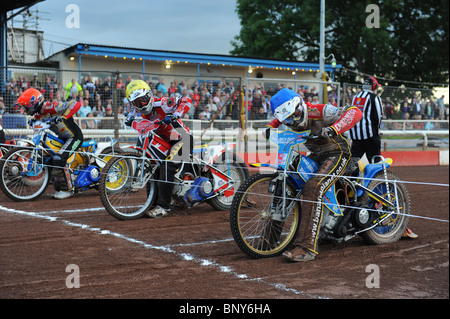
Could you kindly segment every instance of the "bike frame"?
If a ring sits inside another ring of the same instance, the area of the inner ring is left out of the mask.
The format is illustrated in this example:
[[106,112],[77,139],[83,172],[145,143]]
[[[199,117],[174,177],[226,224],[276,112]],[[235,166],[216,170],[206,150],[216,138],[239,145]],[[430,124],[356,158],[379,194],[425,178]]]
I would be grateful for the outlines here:
[[[161,122],[142,119],[144,120],[133,122],[133,129],[138,132],[138,143],[142,141],[142,146],[129,146],[129,148],[136,150],[142,155],[139,157],[141,168],[140,178],[139,181],[143,187],[144,184],[143,178],[145,161],[149,159],[156,164],[152,172],[152,176],[158,166],[159,168],[163,160],[153,155],[148,149],[150,137],[154,135],[153,131],[158,127]],[[234,182],[230,175],[229,156],[228,158],[227,146],[225,146],[223,152],[215,155],[212,159],[212,163],[207,162],[200,158],[195,158],[200,162],[197,164],[202,165],[211,171],[214,179],[225,179],[229,182],[215,190],[215,194],[207,198],[209,199],[224,194],[227,198],[235,193],[231,190],[234,186]],[[224,151],[226,154],[228,173],[227,174],[217,169],[212,165],[214,160],[218,158]],[[186,164],[182,161],[182,165]],[[180,170],[181,173],[183,167]],[[192,185],[193,181],[190,182]]]
[[[42,142],[47,134],[51,126],[50,121],[45,121],[37,120],[32,123],[34,132],[32,140],[20,140],[21,143],[25,143],[31,148],[33,148],[32,155],[29,161],[27,168],[27,172],[36,172],[37,166],[36,168],[37,163],[33,159],[37,157],[39,151],[45,152],[45,154],[51,156],[52,160],[56,153],[51,147]],[[93,152],[87,152],[82,149],[77,152],[88,157],[92,157],[96,160],[98,165],[102,168],[106,165],[106,161],[99,157],[95,152],[99,150],[102,151],[98,147],[98,143],[93,144],[82,145],[83,148],[95,146]],[[61,143],[65,142],[52,134],[47,137],[55,140]],[[113,139],[110,143],[111,147],[117,142]],[[73,159],[75,161],[75,155]]]

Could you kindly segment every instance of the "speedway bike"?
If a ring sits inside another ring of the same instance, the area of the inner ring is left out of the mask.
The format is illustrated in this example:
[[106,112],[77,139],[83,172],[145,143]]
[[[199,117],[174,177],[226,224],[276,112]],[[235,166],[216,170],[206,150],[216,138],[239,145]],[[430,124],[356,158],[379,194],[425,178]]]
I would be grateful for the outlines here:
[[[310,131],[296,132],[290,130],[279,132],[271,130],[270,141],[278,146],[276,165],[256,163],[249,166],[265,168],[276,173],[257,173],[241,184],[233,201],[230,213],[230,225],[233,237],[239,248],[251,258],[260,258],[278,256],[290,247],[295,241],[302,215],[301,206],[301,196],[304,185],[318,169],[319,165],[314,161],[300,152],[300,145],[312,138],[321,138],[310,135]],[[359,235],[369,244],[383,244],[395,242],[401,237],[408,225],[411,207],[410,196],[405,184],[400,182],[399,177],[387,169],[392,163],[392,159],[380,158],[380,162],[364,165],[360,159],[349,160],[347,171],[336,180],[326,191],[320,204],[323,213],[319,236],[319,240],[327,240],[337,243],[345,242]]]
[[[182,148],[181,144],[172,145],[153,132],[163,122],[144,119],[139,121],[134,121],[132,127],[138,134],[137,144],[128,146],[129,151],[112,158],[108,163],[100,180],[100,197],[103,205],[109,214],[120,220],[128,220],[140,218],[155,205],[158,195],[158,184],[159,172],[162,162],[168,160],[174,160],[174,156]],[[249,175],[247,165],[233,150],[237,144],[234,143],[222,143],[218,145],[203,145],[199,148],[194,148],[193,154],[189,154],[188,158],[177,162],[179,167],[174,176],[174,186],[172,194],[172,206],[179,208],[189,208],[205,202],[218,210],[229,210],[236,190]]]
[[[31,140],[22,139],[16,142],[16,147],[10,148],[0,161],[0,189],[11,199],[15,201],[31,201],[40,197],[51,182],[56,191],[61,190],[60,184],[63,180],[63,173],[61,168],[53,165],[53,158],[64,144],[63,140],[57,137],[50,129],[53,119],[45,119],[41,120],[31,120],[30,124],[33,129],[33,136]],[[102,171],[110,157],[122,151],[117,147],[114,139],[108,142],[97,142],[93,139],[84,141],[78,150],[68,158],[67,163],[69,163],[75,193],[85,191],[97,187]]]

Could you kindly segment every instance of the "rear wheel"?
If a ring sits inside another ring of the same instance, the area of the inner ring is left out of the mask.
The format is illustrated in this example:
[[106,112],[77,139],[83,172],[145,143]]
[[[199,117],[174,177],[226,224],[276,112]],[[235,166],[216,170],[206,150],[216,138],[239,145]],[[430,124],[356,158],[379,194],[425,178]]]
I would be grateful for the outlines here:
[[[362,233],[361,234],[365,241],[371,244],[383,244],[395,242],[399,240],[406,229],[409,221],[411,209],[411,204],[409,192],[404,183],[398,182],[394,183],[394,181],[400,181],[400,178],[395,174],[391,172],[387,172],[388,182],[388,187],[384,179],[384,172],[379,172],[374,176],[374,180],[368,184],[368,188],[386,200],[388,199],[388,189],[390,194],[390,202],[396,206],[399,205],[399,213],[394,213],[379,226]],[[378,201],[369,196],[366,191],[360,202],[367,204],[371,214],[375,213],[380,216],[382,216],[388,212],[387,208]]]
[[50,178],[49,177],[49,169],[47,165],[44,165],[44,160],[42,156],[42,152],[37,152],[37,157],[33,157],[34,153],[34,150],[29,148],[12,148],[0,159],[0,187],[5,194],[11,199],[15,201],[28,201],[35,200],[43,194],[48,186]]
[[138,156],[134,151],[129,153],[124,153],[119,156],[110,159],[104,169],[100,180],[99,187],[100,197],[103,205],[109,214],[120,220],[128,220],[140,218],[149,210],[156,200],[157,186],[157,179],[153,178],[152,171],[154,166],[149,159],[144,159],[144,164],[142,167],[142,158]]

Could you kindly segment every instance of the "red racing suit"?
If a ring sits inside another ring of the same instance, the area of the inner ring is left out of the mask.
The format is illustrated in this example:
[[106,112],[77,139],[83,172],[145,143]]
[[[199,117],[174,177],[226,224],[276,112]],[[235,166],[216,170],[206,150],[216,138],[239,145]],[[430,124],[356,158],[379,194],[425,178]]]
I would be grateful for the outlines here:
[[[349,106],[339,108],[329,104],[314,104],[306,103],[308,111],[308,119],[304,127],[289,127],[295,131],[311,130],[311,134],[320,135],[322,128],[326,127],[330,127],[335,131],[336,135],[330,138],[322,137],[307,141],[304,145],[311,151],[310,158],[316,161],[319,165],[318,171],[306,183],[303,190],[303,200],[301,206],[301,219],[299,231],[296,244],[317,254],[318,252],[318,242],[322,217],[322,205],[316,203],[321,203],[323,196],[330,187],[336,182],[337,178],[345,172],[347,164],[351,156],[349,141],[341,134],[352,128],[362,117],[362,113],[357,107]],[[278,119],[274,119],[267,127],[276,128],[283,124]]]
[[[177,118],[168,124],[162,123],[154,132],[166,141],[172,144],[172,148],[177,143],[182,143],[182,147],[180,148],[180,152],[184,152],[184,156],[192,154],[193,146],[193,138],[188,127],[182,122],[181,117],[188,112],[192,104],[192,100],[188,97],[176,98],[169,98],[164,97],[154,100],[153,109],[149,114],[142,114],[142,117],[151,121],[163,121],[167,116],[172,115]],[[174,185],[174,176],[179,164],[163,158],[161,153],[160,157],[163,161],[161,162],[158,186],[158,192],[159,192],[157,205],[167,210],[170,209],[171,198]],[[137,113],[135,110],[128,116],[134,118]]]

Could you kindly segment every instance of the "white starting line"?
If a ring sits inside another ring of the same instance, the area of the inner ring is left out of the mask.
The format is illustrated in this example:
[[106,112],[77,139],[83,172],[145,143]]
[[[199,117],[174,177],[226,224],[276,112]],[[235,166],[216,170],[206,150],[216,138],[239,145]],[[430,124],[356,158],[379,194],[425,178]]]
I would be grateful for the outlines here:
[[[176,252],[172,247],[181,247],[190,246],[211,244],[232,241],[232,238],[227,239],[185,244],[176,244],[160,246],[153,245],[141,240],[135,239],[123,234],[105,229],[103,229],[85,224],[73,222],[60,217],[50,216],[55,214],[80,212],[80,210],[67,210],[59,211],[37,212],[30,212],[18,210],[0,206],[0,212],[4,212],[19,215],[46,220],[50,222],[59,222],[67,226],[78,228],[98,234],[116,237],[148,249],[152,249],[173,254],[184,260],[194,262],[202,266],[213,267],[217,269],[221,272],[229,274],[240,280],[252,282],[256,282],[273,287],[273,288],[298,295],[304,296],[308,298],[321,299],[327,299],[325,297],[314,295],[288,287],[286,285],[279,283],[272,283],[260,278],[251,278],[246,274],[235,272],[232,267],[220,264],[215,261],[195,256],[189,253]],[[88,209],[83,209],[83,211],[97,211],[104,210],[104,208],[92,208]]]

